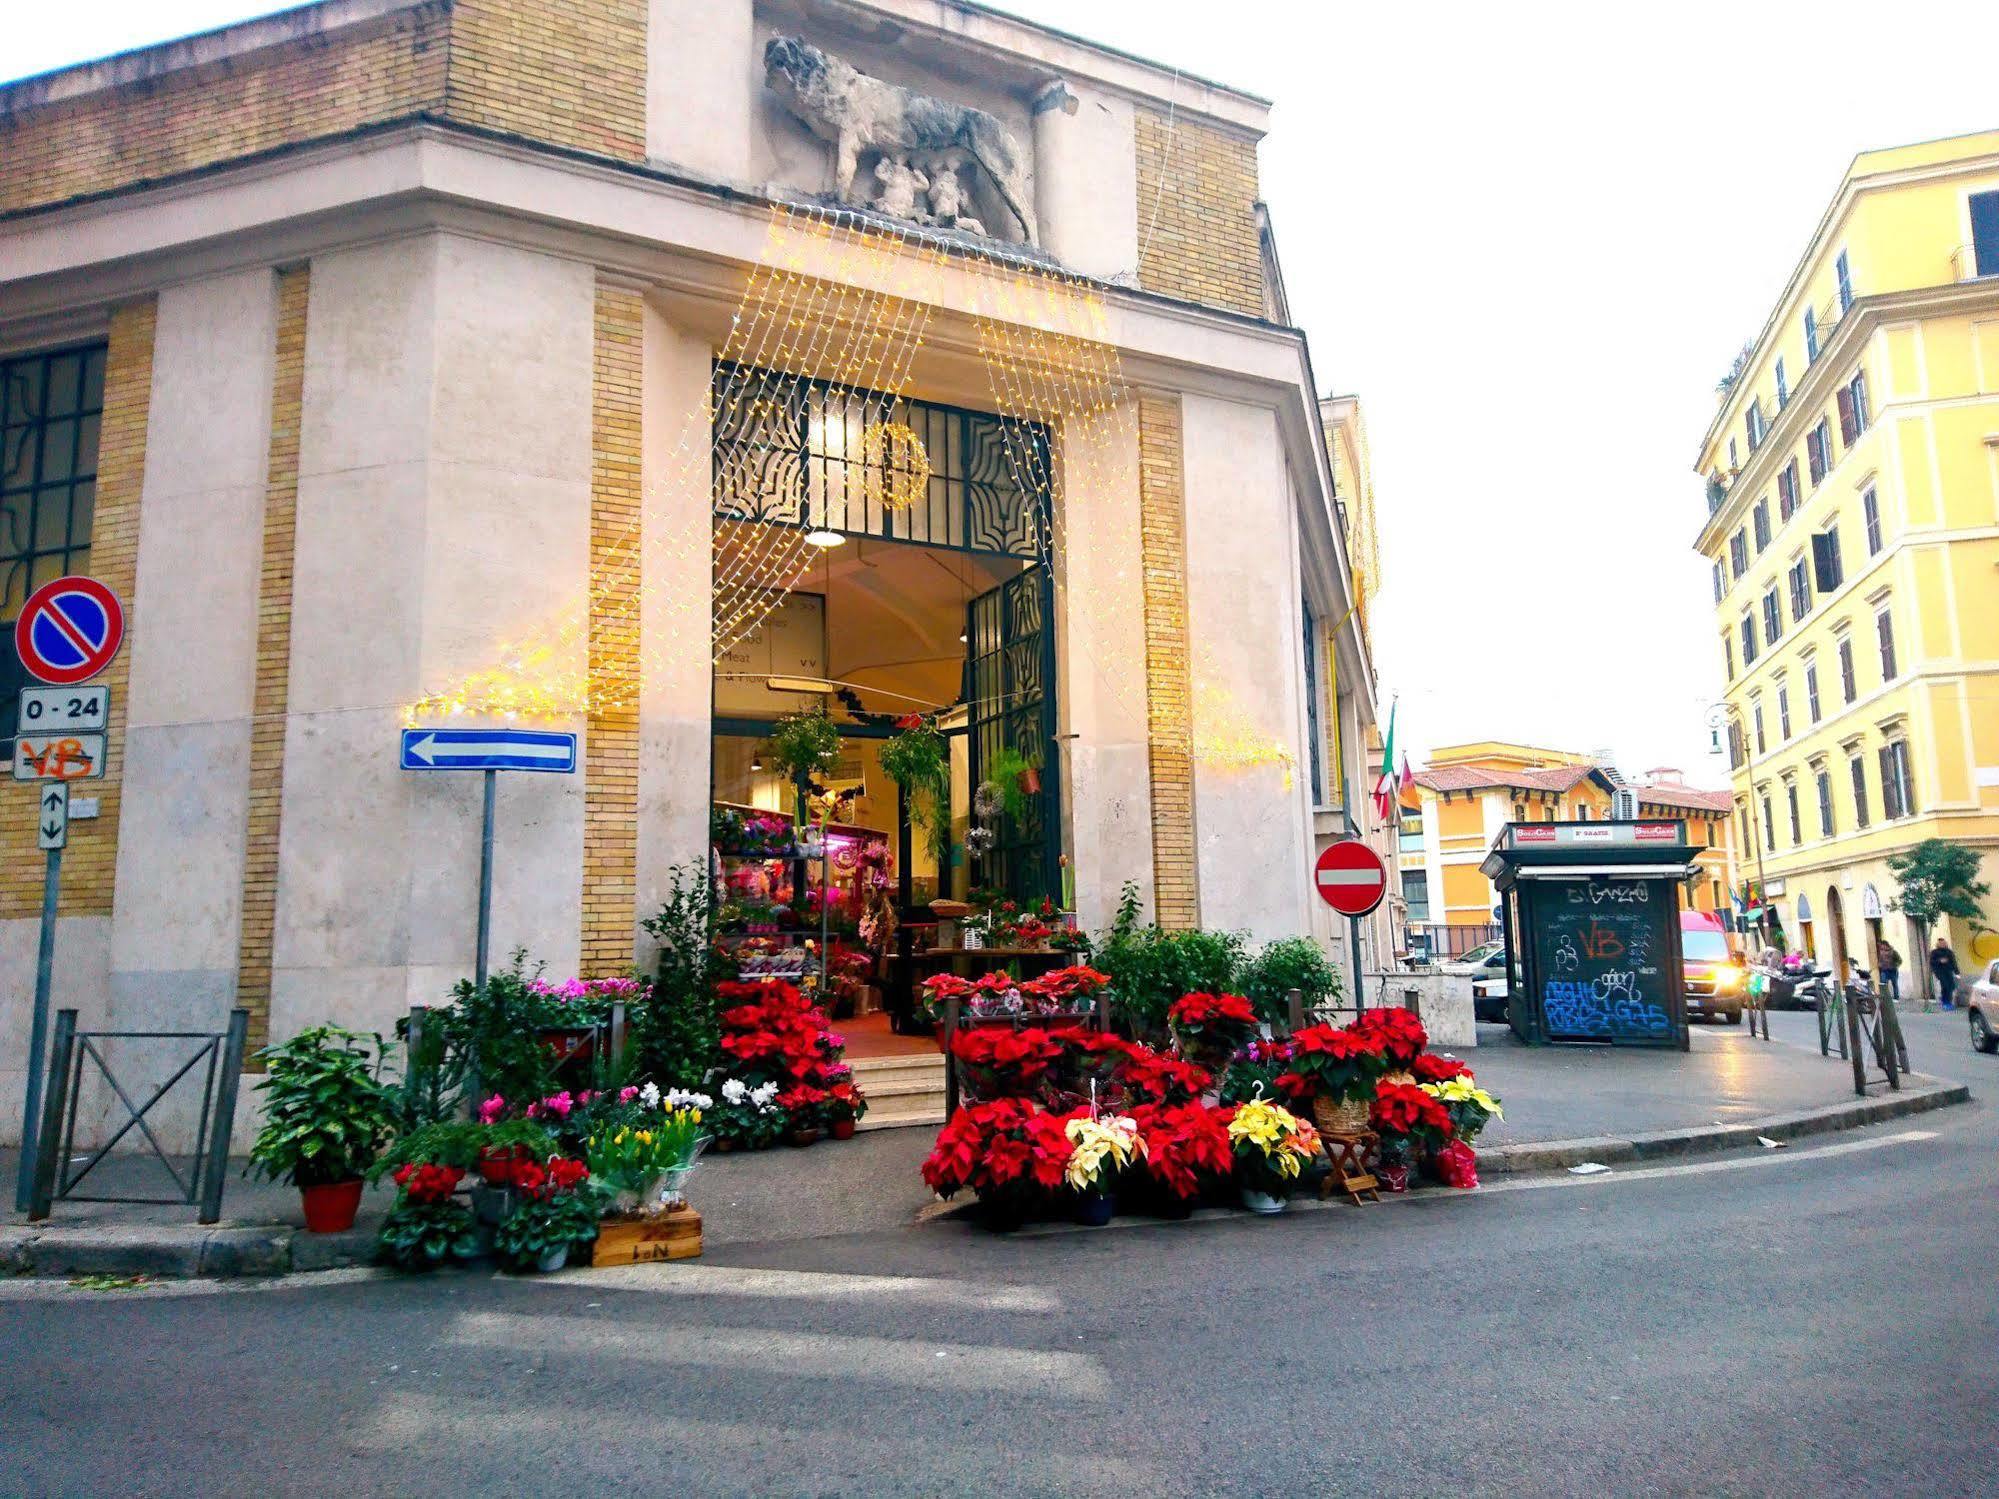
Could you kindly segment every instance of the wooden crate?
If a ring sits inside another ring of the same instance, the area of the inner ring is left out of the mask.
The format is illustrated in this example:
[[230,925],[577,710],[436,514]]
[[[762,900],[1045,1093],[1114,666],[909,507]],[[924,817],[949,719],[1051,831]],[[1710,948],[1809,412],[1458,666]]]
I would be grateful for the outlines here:
[[657,1218],[633,1219],[604,1219],[600,1224],[591,1259],[592,1268],[692,1258],[702,1254],[702,1222],[699,1213],[683,1206]]

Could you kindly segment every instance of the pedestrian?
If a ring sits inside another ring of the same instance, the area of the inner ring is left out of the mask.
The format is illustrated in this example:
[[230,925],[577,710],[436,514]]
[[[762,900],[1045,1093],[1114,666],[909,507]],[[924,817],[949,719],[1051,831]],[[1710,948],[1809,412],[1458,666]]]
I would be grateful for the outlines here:
[[1959,970],[1957,961],[1945,935],[1939,934],[1929,956],[1929,966],[1938,988],[1941,1005],[1945,1010],[1954,1009],[1954,993]]
[[1902,964],[1902,955],[1884,936],[1876,941],[1876,964],[1879,976],[1881,991],[1899,1004],[1901,998],[1899,991],[1899,971]]

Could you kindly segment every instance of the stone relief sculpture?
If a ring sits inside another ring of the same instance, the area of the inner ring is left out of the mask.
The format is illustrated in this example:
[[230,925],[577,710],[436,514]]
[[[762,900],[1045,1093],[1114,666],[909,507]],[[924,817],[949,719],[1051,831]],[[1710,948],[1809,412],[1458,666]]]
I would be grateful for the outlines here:
[[[968,190],[958,173],[971,164],[980,167],[1026,243],[1039,243],[1020,145],[990,112],[926,96],[859,72],[849,63],[797,38],[777,35],[765,48],[766,84],[811,132],[834,146],[834,190],[843,203],[868,205],[894,216],[979,234],[988,233],[980,220],[967,216]],[[862,154],[872,151],[881,156],[874,175],[882,190],[872,202],[855,188]]]

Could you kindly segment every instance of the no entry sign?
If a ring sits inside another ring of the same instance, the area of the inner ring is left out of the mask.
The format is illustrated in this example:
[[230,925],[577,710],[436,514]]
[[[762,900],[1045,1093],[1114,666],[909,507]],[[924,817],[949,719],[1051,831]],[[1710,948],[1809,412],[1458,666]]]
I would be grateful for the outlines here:
[[115,656],[123,639],[124,616],[116,595],[102,583],[90,577],[68,576],[54,580],[34,592],[24,606],[15,627],[17,653],[27,671],[41,681],[62,687],[83,682],[101,672]]
[[1320,897],[1335,910],[1350,917],[1360,917],[1371,913],[1386,896],[1387,872],[1383,862],[1373,849],[1358,840],[1347,839],[1331,843],[1317,858],[1313,882]]

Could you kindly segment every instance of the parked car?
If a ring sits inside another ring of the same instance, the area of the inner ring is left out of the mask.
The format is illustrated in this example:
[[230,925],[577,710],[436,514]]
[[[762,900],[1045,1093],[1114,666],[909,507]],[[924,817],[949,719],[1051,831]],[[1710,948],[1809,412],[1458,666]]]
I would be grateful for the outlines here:
[[1493,941],[1470,950],[1459,959],[1444,966],[1444,973],[1471,978],[1475,1019],[1491,1023],[1506,1023],[1508,1016],[1507,1002],[1509,991],[1505,946],[1503,941]]
[[1983,974],[1969,985],[1965,999],[1972,1044],[1977,1051],[1989,1054],[1999,1051],[1999,958],[1989,963]]
[[1730,1024],[1739,1024],[1747,1001],[1747,970],[1734,938],[1711,913],[1692,911],[1682,913],[1682,955],[1687,1018],[1723,1019]]

